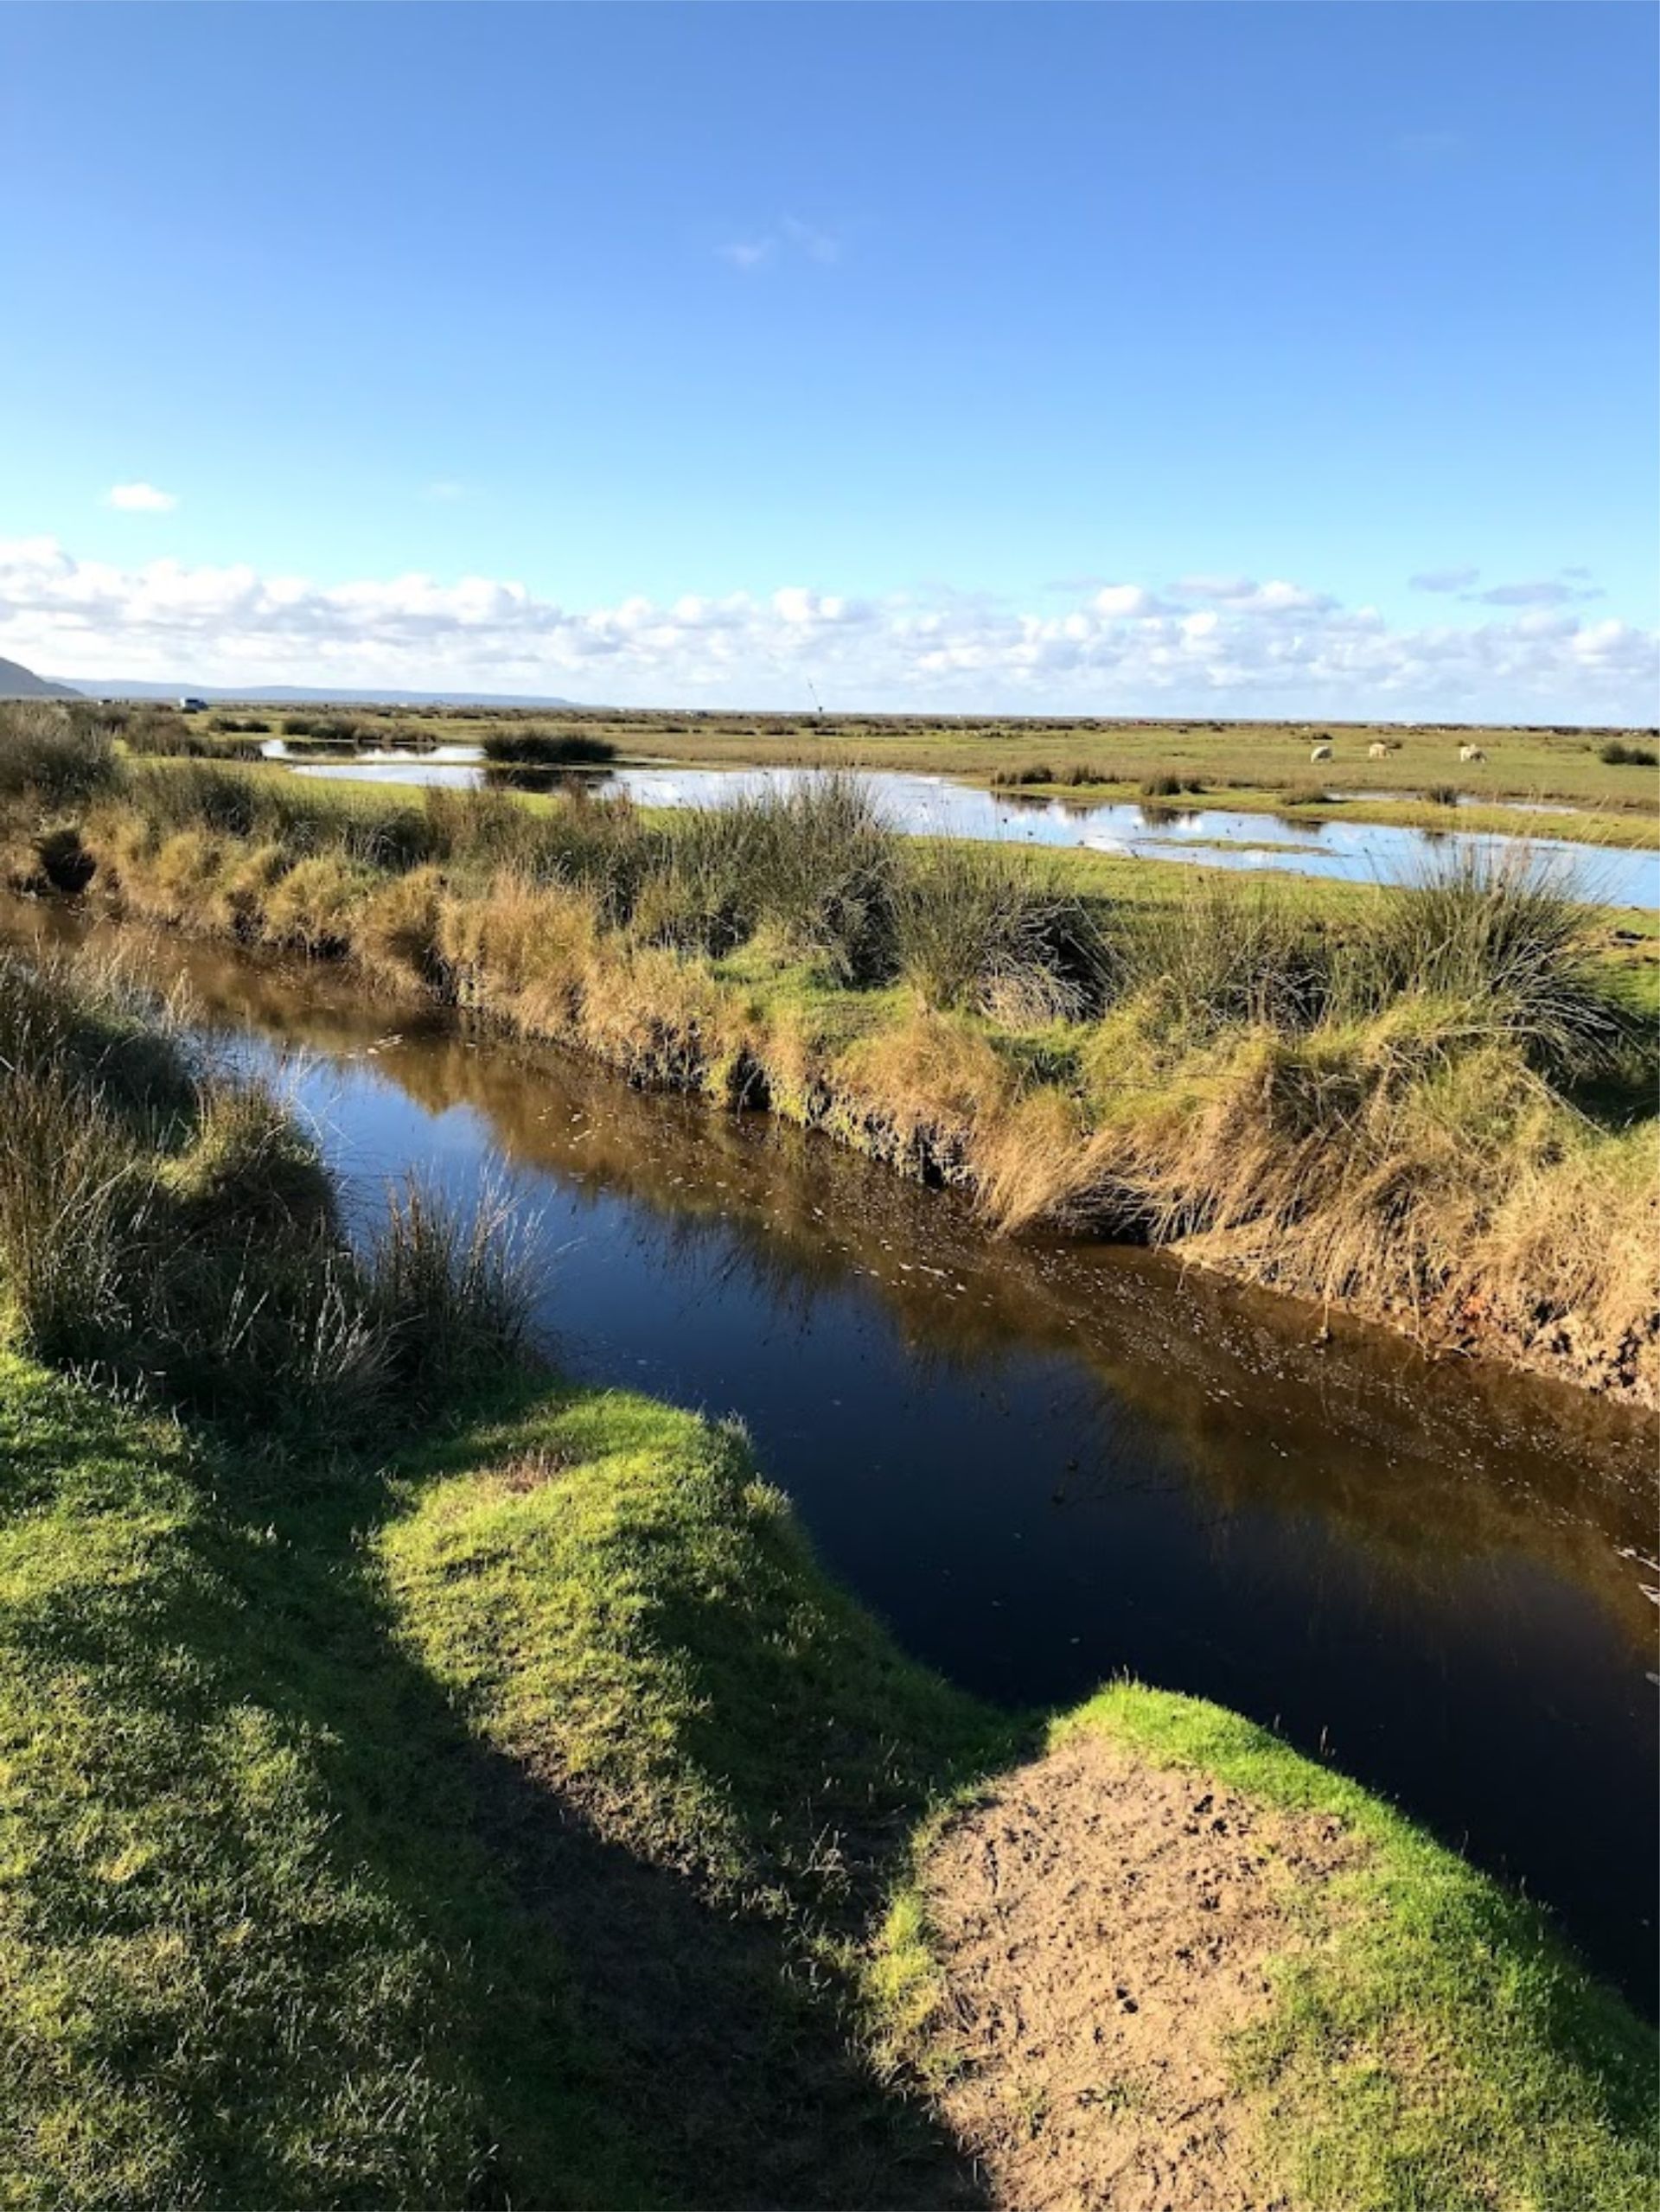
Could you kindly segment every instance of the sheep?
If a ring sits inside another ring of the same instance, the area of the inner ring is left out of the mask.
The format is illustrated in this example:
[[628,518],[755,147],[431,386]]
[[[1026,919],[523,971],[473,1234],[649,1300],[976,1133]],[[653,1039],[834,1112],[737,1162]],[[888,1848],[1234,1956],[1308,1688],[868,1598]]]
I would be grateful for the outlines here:
[[1369,748],[1369,757],[1373,760],[1384,760],[1389,757],[1390,749],[1386,743],[1377,741],[1371,743]]
[[1466,743],[1459,747],[1459,757],[1460,763],[1484,762],[1486,758],[1484,751],[1474,744]]
[[1310,755],[1311,762],[1315,763],[1331,761],[1333,757],[1333,748],[1328,743],[1323,743],[1313,747]]

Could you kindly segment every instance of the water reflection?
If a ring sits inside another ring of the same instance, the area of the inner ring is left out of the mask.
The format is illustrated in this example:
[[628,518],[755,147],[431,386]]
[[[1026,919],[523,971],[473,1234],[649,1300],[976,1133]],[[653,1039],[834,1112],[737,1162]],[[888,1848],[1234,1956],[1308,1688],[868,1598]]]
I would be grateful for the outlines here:
[[[865,775],[888,819],[906,833],[1089,848],[1144,857],[1389,883],[1412,880],[1432,851],[1449,843],[1474,853],[1497,855],[1514,848],[1518,840],[1493,833],[1431,831],[1359,821],[1309,820],[1290,813],[1265,814],[1210,806],[1165,809],[1140,802],[1093,802],[1061,795],[993,792],[929,775],[871,771]],[[1598,847],[1542,837],[1529,841],[1577,897],[1618,905],[1660,907],[1660,852]],[[591,788],[628,793],[643,804],[668,806],[718,804],[739,790],[794,783],[824,772],[809,768],[709,769],[618,768],[591,777]],[[367,755],[346,763],[297,762],[293,772],[303,776],[455,786],[477,785],[488,775],[474,749],[446,747],[422,760]]]
[[425,1010],[367,1006],[343,975],[246,961],[214,947],[132,936],[159,979],[187,976],[213,1029],[262,1064],[281,1056],[359,1207],[377,1203],[385,1176],[416,1163],[463,1196],[505,1162],[540,1213],[542,1322],[575,1373],[744,1418],[769,1473],[789,1489],[824,1558],[918,1654],[966,1685],[1015,1704],[1069,1700],[1118,1670],[1221,1698],[1331,1756],[1557,1905],[1585,1946],[1641,1997],[1650,1967],[1656,1784],[1651,1667],[1652,1425],[1555,1386],[1465,1365],[1429,1366],[1396,1339],[1353,1328],[1321,1348],[1309,1313],[1189,1274],[1157,1255],[1045,1240],[989,1240],[951,1195],[925,1192],[790,1129],[640,1094],[578,1063],[456,1029]]

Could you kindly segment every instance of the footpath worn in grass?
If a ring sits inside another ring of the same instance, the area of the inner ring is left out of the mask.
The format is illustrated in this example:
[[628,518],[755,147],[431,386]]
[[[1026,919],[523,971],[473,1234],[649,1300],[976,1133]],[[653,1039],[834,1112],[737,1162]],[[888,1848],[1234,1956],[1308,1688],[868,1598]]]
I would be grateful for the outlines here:
[[[866,1943],[913,1829],[954,1792],[1031,1749],[1033,1736],[916,1670],[814,1566],[782,1501],[759,1481],[740,1436],[643,1399],[526,1386],[380,1476],[354,1462],[312,1470],[243,1457],[10,1358],[1,1366],[0,1712],[8,1775],[0,1909],[0,2197],[16,2205],[972,2203],[975,2185],[920,2100],[878,2065],[927,2031],[919,1977]],[[1328,1940],[1290,1962],[1239,2074],[1290,2204],[1311,2207],[1632,2206],[1645,2202],[1646,2040],[1622,2009],[1568,1965],[1533,1916],[1357,1790],[1212,1706],[1120,1688],[1066,1720],[1212,1774],[1267,1801],[1329,1807],[1370,1846],[1364,1867],[1331,1903]],[[914,1952],[925,1935],[901,1905],[890,1927]]]
[[[1047,1760],[1012,1777],[1022,1812],[1043,1817],[1046,1768],[1092,1737],[1133,1762],[1185,1775],[1201,1816],[1228,1791],[1258,1815],[1287,1814],[1317,1833],[1335,1871],[1317,1884],[1280,1884],[1281,1942],[1261,1966],[1268,1992],[1248,2023],[1224,2036],[1226,2064],[1238,2105],[1228,2118],[1267,2200],[1340,2212],[1507,2212],[1645,2205],[1656,2183],[1652,2039],[1612,1996],[1586,1985],[1530,1906],[1486,1879],[1354,1782],[1298,1754],[1267,1731],[1210,1703],[1120,1681],[1047,1725]],[[962,2046],[963,2000],[942,1965],[927,1898],[950,1826],[997,1800],[1006,1784],[993,1776],[933,1815],[917,1833],[911,1874],[897,1892],[873,1973],[892,2062],[929,2084],[942,2099],[974,2060]],[[1114,1982],[1155,1969],[1111,1923],[1067,1931],[1071,1972],[1084,1973],[1094,1939],[1102,2013],[1114,2011]],[[1018,2100],[1034,2124],[1053,2118],[1043,2061],[1061,2053],[1035,2043],[1023,2072],[980,2085],[993,2111]],[[1135,2042],[1131,2073],[1086,2094],[1135,2106],[1151,2089],[1162,2062],[1158,2044]],[[1185,1941],[1204,1952],[1218,1928],[1196,1902]],[[1007,1859],[993,1876],[993,1895],[1009,1897],[1023,1871]],[[1211,1838],[1208,1849],[1225,1863],[1238,1845]],[[1147,1876],[1154,1873],[1159,1838],[1149,1833]],[[1025,1971],[1039,1979],[1045,1961],[1027,1957]]]

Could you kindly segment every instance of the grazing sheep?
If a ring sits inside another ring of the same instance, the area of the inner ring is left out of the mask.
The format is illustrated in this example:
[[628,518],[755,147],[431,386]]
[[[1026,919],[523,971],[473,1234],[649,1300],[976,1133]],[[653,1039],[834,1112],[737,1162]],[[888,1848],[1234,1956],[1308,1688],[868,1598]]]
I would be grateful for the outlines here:
[[1330,761],[1333,758],[1333,749],[1328,743],[1314,746],[1310,755],[1311,762],[1319,762]]
[[1373,760],[1383,760],[1389,758],[1389,749],[1388,743],[1379,741],[1371,743],[1369,748],[1369,757]]
[[1459,759],[1461,763],[1484,762],[1486,756],[1484,751],[1477,745],[1465,743],[1459,747]]

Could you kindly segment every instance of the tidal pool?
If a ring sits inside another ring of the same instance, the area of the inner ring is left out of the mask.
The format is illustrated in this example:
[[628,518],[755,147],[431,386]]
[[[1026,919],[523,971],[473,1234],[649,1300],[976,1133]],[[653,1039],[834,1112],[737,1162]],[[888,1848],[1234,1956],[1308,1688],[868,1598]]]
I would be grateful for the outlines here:
[[[1120,1672],[1232,1705],[1396,1800],[1446,1839],[1547,1903],[1594,1962],[1644,2005],[1654,2005],[1657,1797],[1653,1421],[1556,1386],[1471,1363],[1431,1363],[1395,1336],[1342,1323],[1320,1344],[1318,1311],[1216,1283],[1160,1255],[1072,1241],[988,1238],[964,1204],[767,1119],[643,1094],[564,1055],[520,1048],[421,1008],[373,1004],[346,974],[125,929],[118,942],[157,984],[187,981],[215,1047],[287,1084],[367,1222],[392,1178],[416,1169],[466,1202],[504,1175],[526,1208],[544,1339],[569,1373],[743,1418],[768,1476],[789,1494],[822,1558],[916,1655],[974,1692],[1022,1707],[1071,1701]],[[72,915],[8,905],[6,930],[29,939],[88,934]]]

